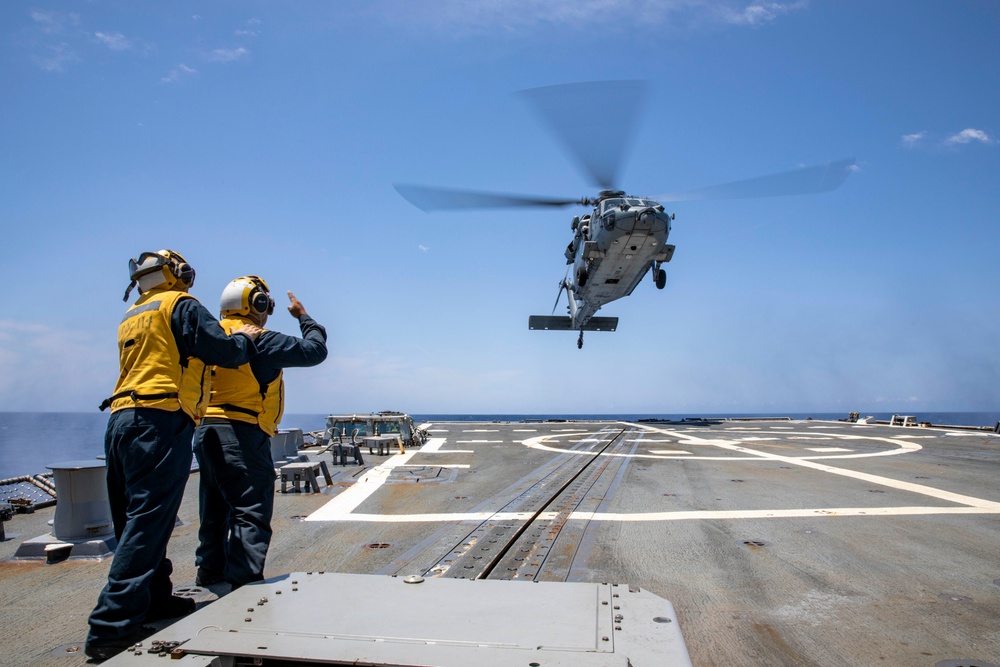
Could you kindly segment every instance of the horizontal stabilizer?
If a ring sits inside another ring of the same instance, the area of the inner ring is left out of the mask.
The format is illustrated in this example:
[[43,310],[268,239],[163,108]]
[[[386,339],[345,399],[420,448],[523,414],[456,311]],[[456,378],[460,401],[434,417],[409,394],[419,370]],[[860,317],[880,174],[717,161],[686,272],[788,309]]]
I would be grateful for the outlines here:
[[573,328],[571,317],[565,316],[529,316],[529,330],[562,330],[567,331],[571,330],[594,331],[615,331],[617,327],[618,321],[618,317],[593,317],[582,327]]

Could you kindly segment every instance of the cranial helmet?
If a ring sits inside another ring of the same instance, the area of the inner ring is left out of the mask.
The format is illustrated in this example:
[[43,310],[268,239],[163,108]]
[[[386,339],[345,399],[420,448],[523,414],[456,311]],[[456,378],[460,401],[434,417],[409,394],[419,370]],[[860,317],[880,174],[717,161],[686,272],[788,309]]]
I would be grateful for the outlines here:
[[224,288],[220,302],[220,311],[222,318],[231,315],[256,316],[269,315],[273,313],[275,303],[269,292],[269,288],[264,280],[256,276],[243,276],[232,281]]
[[143,252],[138,259],[129,259],[129,275],[131,282],[127,289],[123,300],[127,301],[131,290],[138,284],[141,292],[157,287],[164,286],[167,290],[178,284],[185,289],[192,287],[195,280],[195,270],[179,253],[165,249],[154,252]]

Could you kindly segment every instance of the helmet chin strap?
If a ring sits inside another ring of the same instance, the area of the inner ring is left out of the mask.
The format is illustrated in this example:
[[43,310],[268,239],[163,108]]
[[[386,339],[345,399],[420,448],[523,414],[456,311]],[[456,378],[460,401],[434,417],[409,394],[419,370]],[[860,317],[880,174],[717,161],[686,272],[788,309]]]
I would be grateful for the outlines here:
[[126,290],[123,298],[123,302],[127,302],[130,294],[137,284],[137,280],[132,280]]

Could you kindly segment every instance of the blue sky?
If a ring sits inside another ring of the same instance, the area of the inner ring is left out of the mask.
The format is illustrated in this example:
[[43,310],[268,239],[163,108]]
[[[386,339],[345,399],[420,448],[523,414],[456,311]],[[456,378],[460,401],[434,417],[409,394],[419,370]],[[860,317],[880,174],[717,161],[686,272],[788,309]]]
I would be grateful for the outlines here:
[[[1000,6],[995,2],[602,0],[530,1],[154,2],[92,1],[5,2],[0,5],[0,275],[8,304],[0,316],[0,410],[92,410],[111,391],[116,375],[115,329],[123,311],[128,257],[164,247],[180,251],[198,271],[193,294],[215,312],[223,285],[240,274],[261,274],[280,298],[290,288],[330,333],[330,357],[321,367],[287,372],[289,413],[396,410],[418,413],[866,412],[1000,409],[1000,114]],[[563,272],[570,217],[584,210],[421,212],[394,192],[396,182],[567,197],[594,195],[594,189],[513,92],[536,86],[617,79],[646,79],[651,93],[619,185],[633,194],[656,196],[854,156],[858,170],[833,193],[780,198],[671,204],[675,253],[663,292],[647,279],[626,299],[607,305],[599,314],[621,318],[616,334],[590,333],[579,351],[573,333],[528,331],[528,315],[550,313]],[[296,334],[295,322],[279,307],[269,327]]]

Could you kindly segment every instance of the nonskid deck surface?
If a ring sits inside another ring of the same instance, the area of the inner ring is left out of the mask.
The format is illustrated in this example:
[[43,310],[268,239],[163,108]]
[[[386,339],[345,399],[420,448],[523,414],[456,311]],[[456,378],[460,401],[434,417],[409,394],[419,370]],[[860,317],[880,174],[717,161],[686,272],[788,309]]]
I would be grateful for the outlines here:
[[[678,423],[575,422],[430,424],[431,440],[421,448],[383,456],[364,454],[366,466],[336,466],[324,455],[335,482],[316,493],[277,494],[268,576],[314,572],[462,579],[624,584],[671,601],[693,665],[1000,665],[1000,488],[1000,437],[986,432],[809,421],[722,421]],[[6,601],[0,639],[10,664],[77,665],[86,661],[75,649],[86,634],[86,618],[106,577],[108,562],[18,563],[0,562],[0,584]],[[193,584],[197,529],[197,473],[191,479],[170,546],[175,585]],[[9,521],[0,556],[7,560],[21,541],[49,531],[50,509]],[[198,600],[212,599],[212,592],[194,589]]]

